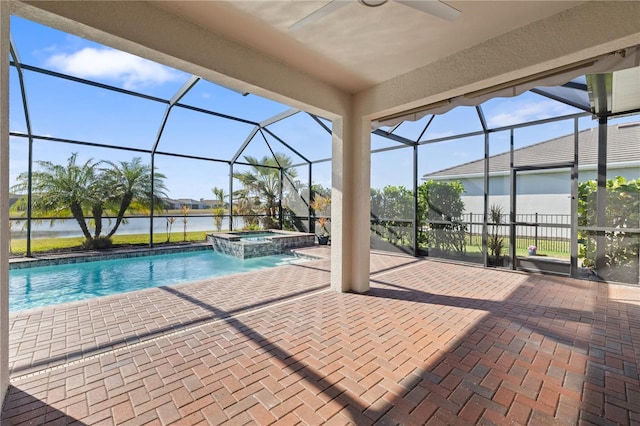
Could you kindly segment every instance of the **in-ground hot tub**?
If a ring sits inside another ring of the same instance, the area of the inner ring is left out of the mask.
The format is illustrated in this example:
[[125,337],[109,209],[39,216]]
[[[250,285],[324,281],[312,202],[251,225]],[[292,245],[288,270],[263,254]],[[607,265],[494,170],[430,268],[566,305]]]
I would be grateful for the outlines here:
[[219,233],[207,234],[207,241],[211,243],[213,248],[217,252],[234,256],[243,259],[287,253],[285,252],[296,248],[313,246],[315,243],[315,235],[310,233],[305,233],[289,231],[273,230],[266,230],[264,231],[236,231],[225,233]]

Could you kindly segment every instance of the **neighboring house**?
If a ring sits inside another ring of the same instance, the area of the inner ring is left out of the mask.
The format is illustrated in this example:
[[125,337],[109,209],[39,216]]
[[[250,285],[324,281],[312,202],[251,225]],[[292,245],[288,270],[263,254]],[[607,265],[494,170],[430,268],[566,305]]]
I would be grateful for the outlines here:
[[208,209],[210,208],[214,208],[220,206],[225,207],[226,205],[225,201],[221,202],[219,200],[211,199],[201,199],[200,202],[203,205],[207,207],[203,207]]
[[[571,177],[569,168],[562,169],[538,170],[518,172],[517,185],[516,214],[570,214]],[[607,177],[623,176],[628,180],[640,178],[640,122],[636,122],[609,126],[607,130],[608,141],[607,158]],[[465,213],[482,214],[484,210],[483,198],[484,190],[484,160],[478,160],[464,164],[423,175],[422,180],[451,181],[457,180],[463,183],[465,191],[462,197],[465,204]],[[556,163],[573,162],[574,133],[514,150],[514,166],[540,166]],[[502,206],[505,213],[510,212],[510,153],[506,152],[489,158],[489,205],[497,204]],[[579,132],[578,162],[579,166],[578,178],[580,182],[597,178],[597,152],[598,128],[593,128]]]
[[190,210],[197,210],[210,209],[218,204],[218,200],[208,200],[202,199],[198,200],[190,199],[173,199],[166,198],[162,200],[165,202],[165,208],[168,210],[174,210],[181,209],[184,205],[188,206]]

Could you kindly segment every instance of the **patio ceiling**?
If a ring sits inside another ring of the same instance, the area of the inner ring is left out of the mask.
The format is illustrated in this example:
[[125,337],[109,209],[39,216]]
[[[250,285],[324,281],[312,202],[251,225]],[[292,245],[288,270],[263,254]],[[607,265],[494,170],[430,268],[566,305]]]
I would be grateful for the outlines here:
[[264,54],[342,90],[351,93],[359,92],[474,46],[487,40],[576,6],[584,2],[574,1],[539,2],[535,1],[502,2],[492,1],[450,1],[446,3],[461,12],[457,19],[451,21],[421,12],[391,0],[380,7],[367,7],[359,1],[351,0],[345,6],[325,17],[295,30],[289,29],[292,25],[329,2],[325,1],[178,1],[152,2],[155,6],[177,15],[183,19]]

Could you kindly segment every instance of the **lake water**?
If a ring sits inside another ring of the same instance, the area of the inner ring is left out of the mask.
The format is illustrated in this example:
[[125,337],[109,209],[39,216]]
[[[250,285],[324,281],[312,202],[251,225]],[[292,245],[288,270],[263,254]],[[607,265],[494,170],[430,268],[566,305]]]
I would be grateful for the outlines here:
[[[57,220],[52,227],[49,221],[43,221],[39,223],[32,222],[32,238],[48,238],[81,237],[82,235],[79,224],[73,219]],[[129,218],[126,223],[121,224],[115,235],[145,234],[149,234],[150,219],[143,217],[137,217],[133,218]],[[198,231],[212,231],[216,230],[215,224],[212,216],[189,216],[187,222],[187,232]],[[26,231],[22,229],[26,221],[20,221],[20,224],[14,224],[11,230],[11,235],[12,239],[22,239],[26,238]],[[167,220],[163,217],[158,218],[154,218],[154,234],[166,234],[167,230]],[[182,217],[176,217],[176,221],[172,225],[171,229],[172,233],[183,233],[184,225]],[[107,234],[115,223],[115,219],[103,220],[103,234]],[[229,230],[229,219],[224,217],[221,230]],[[239,220],[239,226],[243,225]]]

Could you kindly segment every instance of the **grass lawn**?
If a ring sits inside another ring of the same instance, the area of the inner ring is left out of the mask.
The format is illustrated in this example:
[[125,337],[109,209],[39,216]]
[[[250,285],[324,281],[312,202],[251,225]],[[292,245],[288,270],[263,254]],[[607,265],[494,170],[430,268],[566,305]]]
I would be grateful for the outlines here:
[[[566,245],[567,249],[563,251],[561,248],[563,244],[560,244],[556,241],[539,239],[538,243],[537,256],[548,257],[563,259],[569,259],[570,255],[568,241]],[[468,254],[477,253],[481,253],[481,237],[475,235],[471,238],[471,242],[467,241],[466,249]],[[508,237],[503,237],[503,248],[502,255],[508,255],[510,241]],[[525,247],[516,247],[516,256],[522,256],[520,257],[528,256],[528,249]]]
[[[546,250],[541,247],[537,251],[537,256],[545,257],[549,257],[561,259],[570,259],[570,254],[566,252],[562,251],[555,251],[547,249]],[[467,245],[466,248],[467,254],[471,255],[475,253],[481,254],[481,247],[478,245]],[[516,248],[516,255],[521,257],[528,256],[528,250],[525,248]],[[508,255],[508,241],[505,242],[506,245],[502,253],[504,255]]]
[[[569,260],[570,258],[570,253],[566,251],[560,251],[555,248],[558,244],[549,243],[546,241],[540,240],[536,256],[541,257],[546,257]],[[474,258],[478,258],[482,257],[482,250],[481,237],[476,237],[474,236],[471,243],[467,240],[465,255]],[[505,256],[509,256],[509,239],[504,237],[502,255]],[[528,256],[528,248],[516,248],[516,256],[520,257],[524,257]],[[409,240],[403,240],[397,243],[399,246],[412,247],[412,242]],[[421,246],[420,249],[428,250],[427,246]],[[455,252],[451,252],[447,255],[455,256]]]
[[[54,238],[32,239],[31,244],[32,253],[41,253],[54,251],[71,250],[76,249],[80,251],[83,250],[81,246],[84,241],[84,237],[74,237],[70,238]],[[131,235],[114,235],[112,239],[114,246],[137,245],[142,245],[149,244],[149,234],[133,234]],[[26,239],[15,239],[11,241],[11,254],[26,254]],[[206,231],[187,232],[186,241],[191,242],[203,242],[206,238]],[[170,243],[184,242],[184,236],[183,232],[171,232]],[[161,244],[167,242],[167,233],[155,233],[153,240],[154,244]]]

